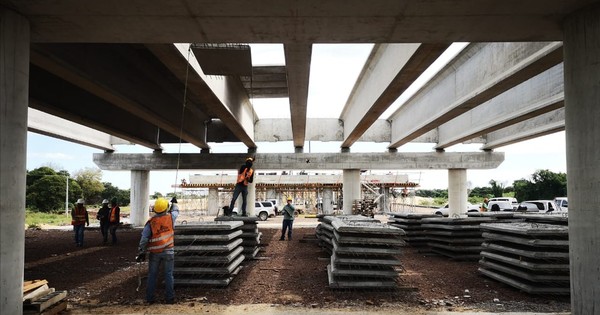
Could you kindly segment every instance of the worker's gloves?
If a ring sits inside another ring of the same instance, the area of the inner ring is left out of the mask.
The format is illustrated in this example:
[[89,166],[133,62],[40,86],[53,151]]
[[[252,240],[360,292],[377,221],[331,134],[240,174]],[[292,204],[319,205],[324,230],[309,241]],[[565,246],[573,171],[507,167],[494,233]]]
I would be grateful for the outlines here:
[[136,262],[141,262],[145,261],[146,255],[145,253],[141,252],[135,257]]

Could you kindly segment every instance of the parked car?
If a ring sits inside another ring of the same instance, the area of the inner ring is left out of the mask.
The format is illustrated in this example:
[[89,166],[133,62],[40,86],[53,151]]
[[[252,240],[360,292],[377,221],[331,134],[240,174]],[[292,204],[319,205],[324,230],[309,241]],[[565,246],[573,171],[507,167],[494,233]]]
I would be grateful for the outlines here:
[[[268,201],[256,201],[255,203],[255,207],[254,212],[258,218],[262,221],[266,221],[268,217],[274,217],[276,216],[272,202]],[[233,210],[233,215],[238,215],[238,209],[236,206]]]
[[543,213],[555,211],[556,207],[555,209],[554,201],[550,200],[534,200],[530,201],[524,201],[519,204],[517,211],[522,212],[538,212]]
[[[516,211],[518,208],[519,204],[516,198],[512,197],[494,197],[489,199],[488,208],[491,211]],[[493,206],[496,204],[498,206]]]
[[563,212],[567,212],[568,210],[568,198],[566,197],[557,197],[553,200],[556,207],[557,211]]
[[[447,216],[449,216],[450,211],[449,206],[449,204],[446,204],[446,205],[437,209],[432,212],[436,215]],[[479,210],[479,206],[468,203],[467,204],[467,210],[460,214],[466,214],[469,212],[478,212]]]

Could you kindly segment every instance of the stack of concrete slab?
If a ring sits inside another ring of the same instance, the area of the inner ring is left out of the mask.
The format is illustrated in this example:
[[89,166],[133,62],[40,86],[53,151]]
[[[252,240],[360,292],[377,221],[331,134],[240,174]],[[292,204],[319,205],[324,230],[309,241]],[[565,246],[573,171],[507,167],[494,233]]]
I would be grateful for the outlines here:
[[569,264],[568,227],[563,225],[527,222],[518,223],[503,223],[481,224],[485,241],[482,246],[479,272],[489,277],[529,293],[536,294],[569,294],[570,290]]
[[378,220],[360,215],[338,215],[340,216],[318,214],[317,216],[320,223],[316,228],[315,233],[319,241],[319,246],[321,247],[330,254],[334,253],[333,252],[333,247],[334,229],[332,225],[331,226],[333,220],[340,220],[358,222],[381,222]]
[[415,247],[419,247],[426,246],[428,241],[425,229],[421,225],[421,220],[425,218],[439,217],[433,214],[400,213],[389,213],[390,219],[389,217],[388,223],[389,225],[400,228],[405,231],[405,235],[403,236],[403,240],[409,245]]
[[479,259],[483,239],[479,224],[484,223],[494,222],[495,218],[487,216],[487,217],[444,218],[439,217],[435,218],[425,218],[421,220],[421,226],[426,230],[426,234],[428,239],[427,244],[431,249],[431,251],[457,260],[475,260]]
[[556,225],[568,226],[568,214],[515,214],[514,217],[522,220],[526,222],[539,223],[544,223]]
[[175,225],[175,259],[174,276],[176,285],[194,285],[227,286],[237,274],[241,268],[241,264],[244,260],[242,241],[242,222],[230,221],[232,222],[203,222],[193,225]]
[[400,254],[404,241],[400,238],[404,234],[404,230],[375,221],[348,221],[340,219],[332,219],[331,224],[333,231],[331,262],[328,266],[328,279],[330,288],[389,289],[397,287],[398,272],[394,267],[401,264],[396,255]]
[[220,216],[215,219],[216,222],[242,222],[243,224],[240,228],[243,232],[241,236],[243,241],[242,245],[244,249],[243,253],[246,259],[254,259],[260,250],[260,243],[262,236],[262,232],[259,232],[258,228],[258,224],[259,218],[255,216],[248,217],[234,216]]

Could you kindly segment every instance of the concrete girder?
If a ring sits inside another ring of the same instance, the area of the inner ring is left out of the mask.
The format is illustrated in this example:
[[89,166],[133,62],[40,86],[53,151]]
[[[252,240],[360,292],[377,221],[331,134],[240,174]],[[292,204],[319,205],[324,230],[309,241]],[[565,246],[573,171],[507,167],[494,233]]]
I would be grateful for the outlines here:
[[[255,153],[255,169],[276,170],[303,169],[310,170],[359,169],[381,170],[410,169],[491,169],[498,167],[504,160],[504,152],[440,152],[418,153],[390,153],[385,153]],[[248,154],[162,154],[158,153],[146,154],[95,153],[93,157],[94,163],[102,170],[128,170],[132,169],[141,170],[208,169],[237,169],[240,161],[246,158]]]
[[468,45],[454,60],[449,63],[432,79],[405,103],[391,116],[392,124],[392,140],[389,148],[396,148],[448,121],[474,108],[530,78],[562,62],[562,43],[558,42],[542,43],[477,43]]
[[361,137],[366,131],[381,115],[447,48],[450,44],[377,44],[373,49],[365,64],[341,113],[340,118],[344,123],[344,140],[341,147],[349,147]]
[[499,95],[494,98],[438,127],[439,140],[434,149],[444,149],[448,147],[465,141],[503,128],[564,106],[564,81],[563,64],[561,63]]
[[121,139],[85,126],[48,114],[30,107],[28,110],[28,130],[37,133],[61,139],[96,148],[107,151],[114,151],[113,144],[132,144],[131,142]]
[[598,0],[535,0],[525,1],[515,0],[497,1],[465,0],[461,1],[431,0],[424,5],[421,1],[380,0],[372,3],[361,0],[300,1],[294,0],[272,0],[250,1],[246,0],[161,2],[108,0],[95,2],[82,2],[62,0],[46,0],[30,1],[2,0],[3,6],[11,8],[23,15],[31,22],[32,42],[163,43],[188,43],[192,42],[215,43],[307,43],[311,42],[328,43],[380,43],[384,42],[403,43],[429,42],[542,41],[562,40],[561,23],[566,15]]
[[[172,81],[167,78],[164,69],[158,69],[156,61],[149,60],[150,54],[139,49],[135,49],[130,45],[33,45],[31,56],[31,63],[96,96],[140,118],[153,124],[169,133],[201,148],[208,148],[205,138],[205,128],[198,128],[199,124],[189,119],[182,124],[181,120],[183,107],[181,99],[174,99]],[[186,110],[185,116],[191,117],[195,115]],[[200,117],[200,121],[206,120]]]
[[310,69],[312,50],[312,44],[295,44],[285,43],[284,50],[287,72],[291,121],[294,147],[304,147],[306,132],[306,119],[308,92],[310,73]]
[[[203,104],[203,110],[220,119],[235,136],[249,148],[257,148],[253,138],[254,130],[254,123],[257,116],[251,105],[246,92],[239,78],[230,76],[221,77],[209,76],[205,75],[200,66],[196,58],[189,58],[189,66],[195,71],[189,71],[187,79],[188,91],[201,100],[199,104]],[[165,65],[175,73],[182,82],[186,82],[185,75],[186,71],[181,71],[187,67],[189,44],[175,44],[174,47],[179,51],[180,56],[175,55],[172,47],[163,45],[158,46],[150,45],[146,45]]]
[[483,150],[490,150],[511,144],[531,139],[565,130],[565,118],[564,107],[552,111],[510,126],[490,133],[486,135],[487,142],[480,148]]

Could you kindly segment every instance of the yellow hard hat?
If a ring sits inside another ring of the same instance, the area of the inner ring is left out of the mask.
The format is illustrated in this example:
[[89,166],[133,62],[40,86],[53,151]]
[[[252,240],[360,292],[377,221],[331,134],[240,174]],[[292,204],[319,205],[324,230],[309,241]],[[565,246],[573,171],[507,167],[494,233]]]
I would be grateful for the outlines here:
[[154,212],[157,213],[161,213],[165,211],[168,207],[168,202],[166,199],[162,198],[158,198],[155,202],[154,207]]
[[249,157],[245,160],[248,161],[252,162],[255,160],[251,157]]
[[288,201],[293,201],[293,198],[292,197],[288,197],[287,200]]

